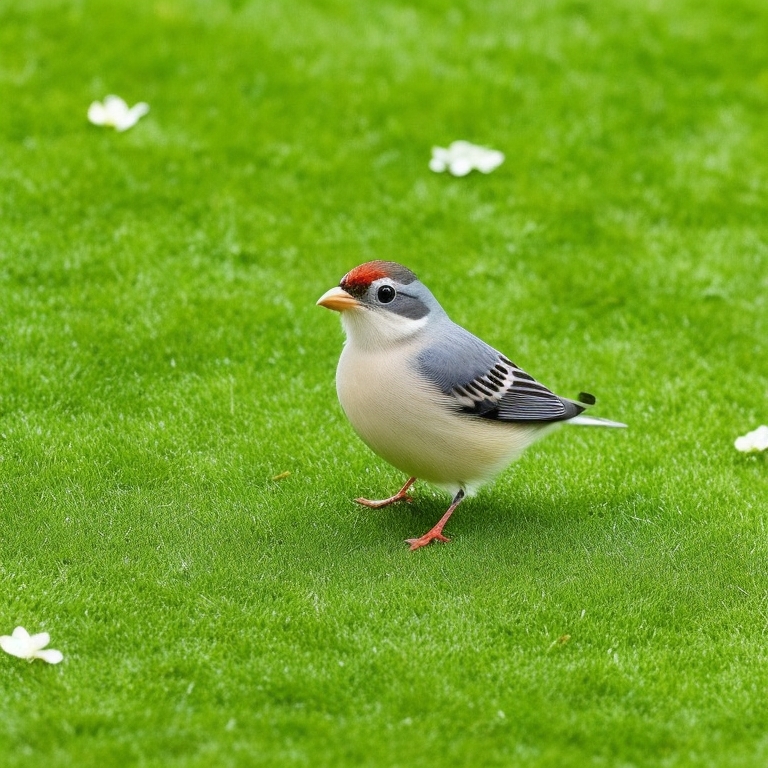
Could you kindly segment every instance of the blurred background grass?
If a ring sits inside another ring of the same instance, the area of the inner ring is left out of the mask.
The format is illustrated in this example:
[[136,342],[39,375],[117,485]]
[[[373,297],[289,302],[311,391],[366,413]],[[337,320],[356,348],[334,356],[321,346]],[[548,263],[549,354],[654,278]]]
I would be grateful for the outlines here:
[[[766,462],[736,454],[731,441],[766,420],[768,337],[768,142],[768,12],[762,2],[338,2],[3,2],[0,10],[0,630],[49,631],[66,658],[58,668],[0,658],[0,746],[6,765],[758,765],[766,762]],[[313,303],[351,267],[372,257],[403,261],[428,284],[450,314],[563,395],[594,391],[600,414],[630,423],[627,434],[565,430],[540,445],[450,520],[451,543],[411,555],[401,541],[429,528],[447,500],[422,486],[413,505],[374,513],[353,506],[351,497],[392,493],[402,479],[358,443],[336,403],[332,377],[342,338],[335,319]],[[427,171],[430,147],[460,138],[500,148],[508,159],[493,175],[454,179]],[[125,135],[88,125],[87,104],[109,93],[151,103],[151,113]]]

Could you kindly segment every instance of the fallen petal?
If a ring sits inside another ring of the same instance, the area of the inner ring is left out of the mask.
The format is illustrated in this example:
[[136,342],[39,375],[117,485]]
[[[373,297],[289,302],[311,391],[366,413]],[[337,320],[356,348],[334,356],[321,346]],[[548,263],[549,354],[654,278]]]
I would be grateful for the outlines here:
[[432,147],[432,159],[429,165],[430,169],[436,172],[441,172],[447,167],[454,176],[465,176],[475,169],[487,174],[494,170],[504,161],[505,157],[502,152],[485,147],[463,140],[456,140],[450,144],[447,149],[439,147]]
[[134,126],[142,116],[146,115],[149,111],[149,105],[144,102],[139,102],[131,108],[127,110],[121,115],[115,119],[115,126],[116,130],[122,132]]
[[18,658],[26,658],[27,647],[25,641],[19,638],[6,635],[0,636],[0,648],[7,653]]
[[122,98],[113,94],[106,96],[103,103],[93,101],[88,111],[88,118],[91,123],[98,125],[112,127],[119,131],[124,131],[135,125],[137,121],[149,111],[149,105],[144,102],[140,102],[130,108]]
[[59,664],[63,659],[63,655],[61,651],[53,649],[48,649],[46,650],[40,650],[33,654],[32,658],[38,658],[50,664]]
[[450,153],[455,157],[456,156],[469,155],[476,146],[469,142],[464,140],[459,140],[452,142],[449,148]]
[[759,446],[761,450],[768,449],[768,426],[764,425],[757,428],[753,433],[754,437],[755,444]]
[[18,639],[28,641],[30,637],[29,633],[21,626],[17,626],[12,633],[12,637]]
[[114,126],[117,131],[120,132],[127,130],[135,125],[139,118],[134,118],[130,115],[126,114],[128,115],[122,116],[114,121]]
[[460,156],[452,159],[449,166],[449,169],[452,175],[459,177],[469,174],[473,167],[471,162],[465,157]]
[[28,637],[27,642],[28,651],[32,654],[37,652],[46,646],[50,643],[50,636],[47,632],[43,632]]
[[107,111],[111,113],[118,114],[122,113],[128,110],[128,106],[124,99],[113,94],[105,97],[104,102],[104,106]]
[[438,173],[446,170],[451,160],[451,154],[450,150],[442,147],[432,146],[432,158],[429,163],[429,168],[433,171]]
[[87,115],[89,121],[93,124],[101,126],[106,124],[107,116],[104,106],[99,102],[95,101],[89,107]]
[[759,452],[768,450],[768,426],[762,425],[751,432],[737,438],[734,443],[736,449],[742,452]]
[[492,150],[488,150],[478,157],[475,164],[478,170],[484,173],[489,173],[496,169],[500,165],[504,162],[504,154],[498,151]]
[[11,636],[0,636],[0,648],[11,655],[28,660],[39,658],[49,663],[57,664],[63,659],[63,655],[60,651],[52,649],[42,650],[50,641],[50,635],[46,632],[38,633],[32,636],[22,627],[16,627]]

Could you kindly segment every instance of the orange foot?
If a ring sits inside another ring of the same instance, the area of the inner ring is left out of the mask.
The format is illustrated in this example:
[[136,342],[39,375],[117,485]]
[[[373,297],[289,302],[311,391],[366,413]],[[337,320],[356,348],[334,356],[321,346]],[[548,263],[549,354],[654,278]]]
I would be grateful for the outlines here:
[[409,503],[412,501],[412,497],[407,494],[407,491],[416,480],[416,477],[411,477],[397,493],[391,497],[381,500],[370,500],[362,498],[355,498],[356,502],[367,507],[377,509],[382,508],[399,501],[405,501]]
[[430,543],[433,541],[439,541],[447,543],[451,540],[438,532],[431,531],[418,538],[405,539],[406,543],[410,545],[409,549],[413,551]]
[[410,546],[411,551],[415,550],[428,544],[433,541],[449,542],[450,540],[441,533],[449,518],[461,502],[465,495],[464,489],[460,489],[454,498],[452,503],[446,512],[430,531],[418,538],[405,540]]

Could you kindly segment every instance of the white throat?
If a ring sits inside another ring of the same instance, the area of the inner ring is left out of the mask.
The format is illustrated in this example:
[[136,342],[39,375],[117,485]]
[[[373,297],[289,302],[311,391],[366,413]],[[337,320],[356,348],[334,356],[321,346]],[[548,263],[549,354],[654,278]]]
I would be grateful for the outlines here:
[[415,335],[427,325],[428,315],[418,319],[406,318],[391,312],[379,312],[361,308],[348,310],[341,313],[341,319],[343,328],[347,337],[347,344],[368,352],[387,349],[412,340]]

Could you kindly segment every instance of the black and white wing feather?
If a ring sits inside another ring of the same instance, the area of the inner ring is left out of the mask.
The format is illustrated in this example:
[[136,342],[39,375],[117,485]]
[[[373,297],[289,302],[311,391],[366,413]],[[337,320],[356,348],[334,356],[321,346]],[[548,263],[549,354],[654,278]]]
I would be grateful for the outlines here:
[[574,418],[595,400],[588,395],[579,396],[582,403],[559,397],[497,351],[454,323],[449,345],[439,344],[424,351],[418,356],[418,365],[422,374],[452,399],[458,410],[468,415],[505,422],[554,422]]
[[584,406],[558,396],[502,355],[499,355],[492,368],[487,372],[464,384],[453,387],[451,393],[464,413],[507,422],[546,422],[566,420],[575,417],[584,410]]

